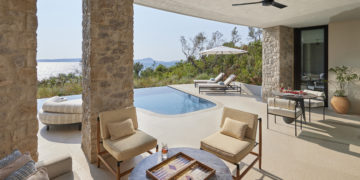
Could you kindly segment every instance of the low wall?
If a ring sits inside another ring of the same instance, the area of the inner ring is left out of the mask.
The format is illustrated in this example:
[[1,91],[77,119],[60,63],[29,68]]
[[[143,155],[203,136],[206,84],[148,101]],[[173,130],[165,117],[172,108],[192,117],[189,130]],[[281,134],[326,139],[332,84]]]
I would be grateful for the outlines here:
[[246,92],[249,96],[250,95],[262,97],[262,86],[248,84],[242,83],[241,84],[242,91]]

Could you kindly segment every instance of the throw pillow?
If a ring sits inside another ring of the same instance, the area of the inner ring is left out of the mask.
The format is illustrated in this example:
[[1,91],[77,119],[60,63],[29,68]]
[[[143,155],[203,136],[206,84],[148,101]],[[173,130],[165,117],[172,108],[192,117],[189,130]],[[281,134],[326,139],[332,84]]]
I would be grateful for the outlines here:
[[210,81],[215,81],[215,78],[210,78]]
[[36,172],[36,169],[35,162],[32,160],[28,162],[23,166],[14,172],[9,176],[4,180],[23,180],[25,179],[35,172]]
[[47,169],[44,167],[40,167],[42,168],[37,169],[37,171],[29,176],[27,179],[28,180],[49,180],[48,173],[47,174]]
[[28,154],[23,154],[13,162],[4,167],[5,168],[0,169],[0,180],[4,179],[20,168],[24,166],[27,163],[32,160],[31,156]]
[[224,82],[221,81],[217,83],[220,85],[225,85]]
[[109,132],[111,138],[109,139],[113,140],[120,139],[120,138],[134,134],[135,132],[133,124],[132,119],[128,118],[130,119],[128,119],[124,121],[111,123],[107,124],[107,125]]
[[18,150],[16,150],[14,151],[9,155],[0,160],[0,169],[1,169],[10,164],[13,162],[23,154]]
[[224,122],[223,127],[221,131],[221,133],[238,139],[243,140],[245,139],[245,135],[248,125],[248,124],[243,122],[232,119],[227,117]]

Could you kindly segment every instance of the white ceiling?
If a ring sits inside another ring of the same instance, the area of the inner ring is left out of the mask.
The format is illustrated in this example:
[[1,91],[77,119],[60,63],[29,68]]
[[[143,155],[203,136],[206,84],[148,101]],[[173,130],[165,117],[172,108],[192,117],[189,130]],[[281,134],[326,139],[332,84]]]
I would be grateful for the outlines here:
[[287,5],[287,8],[281,9],[271,6],[262,6],[261,4],[257,4],[244,6],[232,6],[233,3],[238,3],[255,2],[261,0],[133,0],[136,4],[150,7],[167,11],[191,16],[228,23],[265,28],[265,27],[269,27],[281,25],[292,27],[304,27],[328,24],[331,18],[346,11],[349,11],[354,9],[360,7],[360,0],[278,0],[275,1]]

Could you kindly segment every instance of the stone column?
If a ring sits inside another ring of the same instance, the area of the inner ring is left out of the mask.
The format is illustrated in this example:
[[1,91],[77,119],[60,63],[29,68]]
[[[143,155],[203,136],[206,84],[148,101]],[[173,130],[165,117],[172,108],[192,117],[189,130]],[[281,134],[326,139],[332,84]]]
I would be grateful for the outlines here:
[[275,26],[277,27],[263,28],[263,50],[262,54],[263,58],[262,71],[262,97],[265,102],[268,97],[272,97],[272,91],[278,89],[283,82],[284,87],[293,87],[294,83],[294,32],[292,28],[281,26]]
[[83,0],[83,94],[83,111],[82,148],[87,158],[93,163],[96,159],[96,123],[99,112],[124,108],[124,107],[133,106],[133,0]]
[[0,159],[5,156],[11,153],[14,149],[18,149],[23,152],[29,151],[34,160],[37,160],[37,134],[38,130],[37,109],[37,102],[36,98],[37,86],[36,57],[37,40],[36,39],[37,21],[36,10],[36,0],[0,0],[0,143]]

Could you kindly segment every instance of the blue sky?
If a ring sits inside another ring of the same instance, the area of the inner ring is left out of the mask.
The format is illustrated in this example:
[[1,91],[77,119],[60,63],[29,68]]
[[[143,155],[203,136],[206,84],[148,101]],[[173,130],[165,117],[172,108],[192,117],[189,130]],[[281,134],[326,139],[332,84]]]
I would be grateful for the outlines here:
[[[150,57],[156,60],[167,61],[185,59],[181,51],[180,36],[184,36],[188,38],[193,37],[200,32],[204,32],[209,38],[212,32],[219,31],[224,34],[224,40],[230,40],[230,34],[232,29],[236,26],[240,33],[243,42],[247,42],[247,27],[217,22],[177,14],[140,6],[134,4],[134,59],[138,59]],[[82,0],[38,0],[37,4],[38,6],[38,50],[37,59],[77,58],[80,58],[82,53]]]

